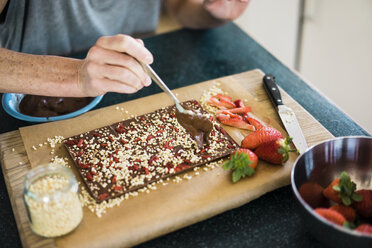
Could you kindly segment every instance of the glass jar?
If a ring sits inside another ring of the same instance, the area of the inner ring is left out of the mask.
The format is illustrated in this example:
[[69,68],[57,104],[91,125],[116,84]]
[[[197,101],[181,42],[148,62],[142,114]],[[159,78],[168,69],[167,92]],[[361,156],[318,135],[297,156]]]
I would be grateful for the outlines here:
[[59,165],[50,164],[37,167],[29,171],[25,178],[23,186],[24,195],[24,200],[31,225],[31,229],[38,235],[46,237],[57,237],[68,233],[75,229],[81,222],[83,215],[82,206],[78,194],[78,184],[71,170]]

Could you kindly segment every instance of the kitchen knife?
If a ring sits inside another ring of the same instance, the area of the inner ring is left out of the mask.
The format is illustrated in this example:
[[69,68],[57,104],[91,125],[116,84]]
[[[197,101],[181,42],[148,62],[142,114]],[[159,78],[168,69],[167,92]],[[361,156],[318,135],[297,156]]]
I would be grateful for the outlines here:
[[307,144],[302,131],[296,118],[295,114],[292,109],[283,104],[281,94],[275,80],[274,75],[266,74],[263,79],[264,87],[269,96],[269,97],[273,104],[275,106],[283,124],[287,131],[289,135],[293,140],[293,142],[300,154],[304,153],[308,148]]

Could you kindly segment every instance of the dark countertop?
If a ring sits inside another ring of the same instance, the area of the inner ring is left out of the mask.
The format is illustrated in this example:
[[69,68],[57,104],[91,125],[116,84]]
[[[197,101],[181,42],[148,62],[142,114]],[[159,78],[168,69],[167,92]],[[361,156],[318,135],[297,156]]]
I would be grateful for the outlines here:
[[[188,85],[211,79],[260,68],[264,73],[270,73],[276,76],[279,85],[298,102],[335,136],[364,135],[370,135],[341,111],[306,83],[295,73],[285,66],[234,24],[231,23],[222,27],[203,31],[181,30],[145,39],[145,44],[154,55],[155,61],[153,68],[171,89]],[[324,247],[309,234],[301,222],[295,199],[289,185],[269,193],[241,207],[226,212],[209,219],[139,245],[138,247],[277,247]],[[0,179],[0,241],[1,247],[17,247],[21,245],[9,199],[4,181]],[[157,93],[162,91],[154,84],[149,87],[133,95],[127,95],[112,93],[106,94],[97,108],[103,107]],[[32,124],[9,117],[1,107],[0,112],[0,133],[11,131]],[[76,56],[83,58],[83,54]],[[0,176],[3,179],[2,172]]]

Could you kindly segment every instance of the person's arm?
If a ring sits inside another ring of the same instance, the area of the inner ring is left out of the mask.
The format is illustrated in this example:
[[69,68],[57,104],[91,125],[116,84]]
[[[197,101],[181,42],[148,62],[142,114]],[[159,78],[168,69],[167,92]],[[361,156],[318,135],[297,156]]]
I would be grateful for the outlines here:
[[54,56],[47,56],[26,54],[12,51],[0,47],[0,92],[8,92],[29,94],[51,96],[66,96],[77,97],[102,95],[108,92],[133,93],[137,91],[143,87],[151,84],[151,80],[148,75],[144,72],[138,60],[148,64],[152,63],[153,59],[152,55],[144,46],[142,41],[125,35],[117,35],[115,36],[99,38],[97,42],[89,51],[87,57],[83,60]]
[[0,14],[1,14],[3,10],[6,5],[6,2],[7,4],[8,0],[0,0]]
[[165,5],[170,14],[175,17],[182,26],[196,29],[217,27],[237,18],[242,14],[248,5],[250,0],[166,0]]

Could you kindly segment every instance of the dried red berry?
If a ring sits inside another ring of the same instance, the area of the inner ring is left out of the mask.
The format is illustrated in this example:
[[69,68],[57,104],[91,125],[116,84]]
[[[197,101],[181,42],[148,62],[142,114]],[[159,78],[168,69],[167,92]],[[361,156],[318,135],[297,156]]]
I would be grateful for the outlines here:
[[108,193],[104,193],[99,196],[99,200],[102,201],[108,197],[109,196]]
[[80,139],[77,145],[78,147],[82,147],[84,140],[82,139]]
[[79,165],[78,163],[79,168],[83,169],[87,169],[91,167],[87,164],[84,164],[80,163]]
[[116,131],[121,134],[124,133],[124,129],[122,128],[117,127],[116,129],[115,127],[115,131]]
[[92,181],[93,179],[93,175],[92,177],[91,173],[88,172],[86,175],[87,180]]
[[74,145],[75,145],[74,141],[72,140],[68,140],[64,142],[66,143],[64,144],[71,145],[69,146]]
[[78,157],[79,157],[84,154],[84,150],[81,151],[75,155]]
[[97,137],[102,137],[102,135],[96,132],[95,132],[91,134],[94,136]]
[[114,191],[119,191],[124,187],[120,185],[121,186],[114,186],[113,190],[114,188]]

